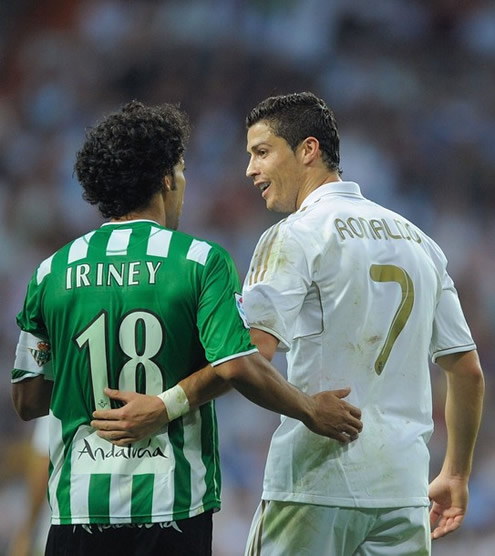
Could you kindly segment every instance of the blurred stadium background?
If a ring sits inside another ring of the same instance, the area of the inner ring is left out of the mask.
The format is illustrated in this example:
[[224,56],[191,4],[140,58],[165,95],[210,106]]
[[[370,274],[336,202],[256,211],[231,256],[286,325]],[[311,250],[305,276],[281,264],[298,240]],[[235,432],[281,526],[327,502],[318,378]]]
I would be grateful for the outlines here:
[[[276,220],[244,175],[246,164],[244,117],[248,109],[269,94],[311,90],[325,98],[335,110],[341,133],[343,178],[359,182],[366,196],[402,212],[436,239],[445,251],[478,347],[487,378],[486,410],[475,459],[469,511],[461,531],[434,544],[434,555],[492,555],[495,542],[495,429],[488,424],[494,419],[495,315],[495,3],[491,0],[75,0],[3,0],[0,4],[0,280],[1,286],[0,353],[3,364],[0,393],[0,554],[5,554],[12,534],[25,510],[25,485],[22,473],[22,447],[29,439],[34,425],[20,422],[11,407],[9,379],[18,333],[15,323],[29,277],[38,263],[67,241],[101,223],[96,210],[84,202],[72,171],[75,153],[82,141],[85,127],[134,97],[147,103],[178,102],[192,116],[193,132],[186,159],[188,183],[181,230],[217,241],[232,253],[242,278],[259,235]],[[214,519],[214,555],[240,556],[251,518],[259,498],[266,450],[278,417],[252,406],[234,392],[218,401],[224,481],[223,509]],[[443,376],[432,367],[437,428],[431,442],[432,474],[439,469],[445,441],[443,422]]]

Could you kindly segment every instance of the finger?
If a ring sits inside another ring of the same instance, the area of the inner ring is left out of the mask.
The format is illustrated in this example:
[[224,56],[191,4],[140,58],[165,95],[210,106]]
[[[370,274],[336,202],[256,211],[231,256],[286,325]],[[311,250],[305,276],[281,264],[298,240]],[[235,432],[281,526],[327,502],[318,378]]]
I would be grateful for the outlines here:
[[342,427],[342,433],[343,433],[348,436],[349,440],[353,440],[357,439],[359,435],[359,431],[356,429],[350,426],[344,426],[346,427]]
[[120,411],[120,409],[111,409],[107,410],[95,410],[92,415],[93,415],[94,419],[104,420],[117,421],[121,418]]
[[126,403],[132,399],[132,395],[136,393],[132,392],[122,391],[121,390],[108,388],[109,387],[104,387],[104,392],[110,399],[126,402]]
[[98,430],[110,432],[111,431],[124,433],[126,428],[122,422],[118,420],[105,420],[95,419],[90,422],[90,425],[94,428]]
[[336,397],[341,398],[348,396],[351,391],[351,388],[349,387],[345,387],[347,388],[337,389],[339,390],[334,390],[333,393]]
[[122,447],[126,447],[135,443],[137,440],[133,438],[128,437],[124,437],[120,439],[115,439],[104,437],[106,436],[102,436],[100,437],[106,440],[110,443],[117,446]]
[[435,540],[443,537],[452,532],[456,528],[452,528],[445,526],[443,527],[437,527],[433,530],[431,536],[433,541],[434,540]]
[[98,436],[113,443],[118,442],[128,441],[130,437],[126,431],[120,431],[112,430],[108,431],[102,430],[98,430],[97,433]]
[[334,428],[332,432],[330,433],[326,433],[326,437],[327,436],[332,439],[337,441],[342,444],[348,444],[351,440],[350,436],[340,427],[338,428]]
[[347,406],[346,406],[350,414],[357,419],[361,419],[362,413],[360,409],[346,402],[347,404]]
[[363,428],[363,422],[356,418],[351,415],[350,415],[347,420],[345,424],[352,427],[358,431],[359,432],[361,432]]
[[438,523],[440,516],[440,514],[436,511],[433,509],[431,510],[430,511],[430,526],[432,530],[434,529],[436,524]]
[[432,532],[432,539],[437,539],[451,533],[459,528],[463,520],[463,516],[458,516],[454,517],[450,517],[441,519],[439,524],[435,528]]
[[359,431],[361,431],[363,427],[363,422],[351,414],[347,414],[349,415],[342,415],[343,421],[342,425],[344,425],[352,427],[358,430]]
[[128,438],[123,438],[125,439],[115,441],[111,441],[111,443],[117,446],[122,447],[126,447],[136,442],[136,439]]

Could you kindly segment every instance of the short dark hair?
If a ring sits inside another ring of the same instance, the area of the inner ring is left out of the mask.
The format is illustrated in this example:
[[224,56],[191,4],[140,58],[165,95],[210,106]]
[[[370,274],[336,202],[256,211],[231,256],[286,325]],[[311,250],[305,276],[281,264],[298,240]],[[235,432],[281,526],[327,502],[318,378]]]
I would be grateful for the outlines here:
[[339,167],[340,159],[339,146],[340,142],[336,120],[332,111],[323,100],[309,92],[302,92],[283,95],[273,96],[265,99],[250,111],[246,119],[246,125],[248,129],[253,125],[264,120],[271,128],[274,134],[286,140],[289,145],[294,151],[301,142],[308,137],[312,136],[319,140],[323,161],[330,170],[342,173]]
[[76,157],[75,172],[84,190],[83,198],[92,204],[97,204],[103,217],[120,217],[132,211],[144,208],[148,205],[153,195],[163,187],[163,178],[167,175],[173,176],[175,165],[179,163],[184,153],[190,130],[188,116],[175,105],[167,104],[149,107],[135,100],[122,107],[120,111],[107,116],[99,123],[87,131],[85,142]]

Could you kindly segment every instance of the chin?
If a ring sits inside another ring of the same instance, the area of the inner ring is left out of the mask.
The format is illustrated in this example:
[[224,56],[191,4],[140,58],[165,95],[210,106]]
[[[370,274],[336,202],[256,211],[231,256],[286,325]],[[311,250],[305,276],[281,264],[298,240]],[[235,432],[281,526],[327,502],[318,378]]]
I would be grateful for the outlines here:
[[292,211],[286,209],[282,206],[278,204],[275,202],[268,202],[266,203],[266,207],[270,212],[279,213],[288,213]]

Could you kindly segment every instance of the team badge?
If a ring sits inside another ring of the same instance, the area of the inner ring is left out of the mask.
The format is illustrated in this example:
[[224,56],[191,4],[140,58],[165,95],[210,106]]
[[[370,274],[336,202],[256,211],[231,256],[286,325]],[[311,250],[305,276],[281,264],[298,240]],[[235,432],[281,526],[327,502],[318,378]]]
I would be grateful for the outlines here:
[[41,341],[37,343],[36,349],[30,348],[29,350],[39,368],[41,367],[50,361],[51,357],[51,348],[50,344],[46,342]]
[[250,329],[247,319],[245,311],[243,305],[243,299],[241,294],[235,293],[236,306],[239,313],[241,319],[245,327],[246,328]]

